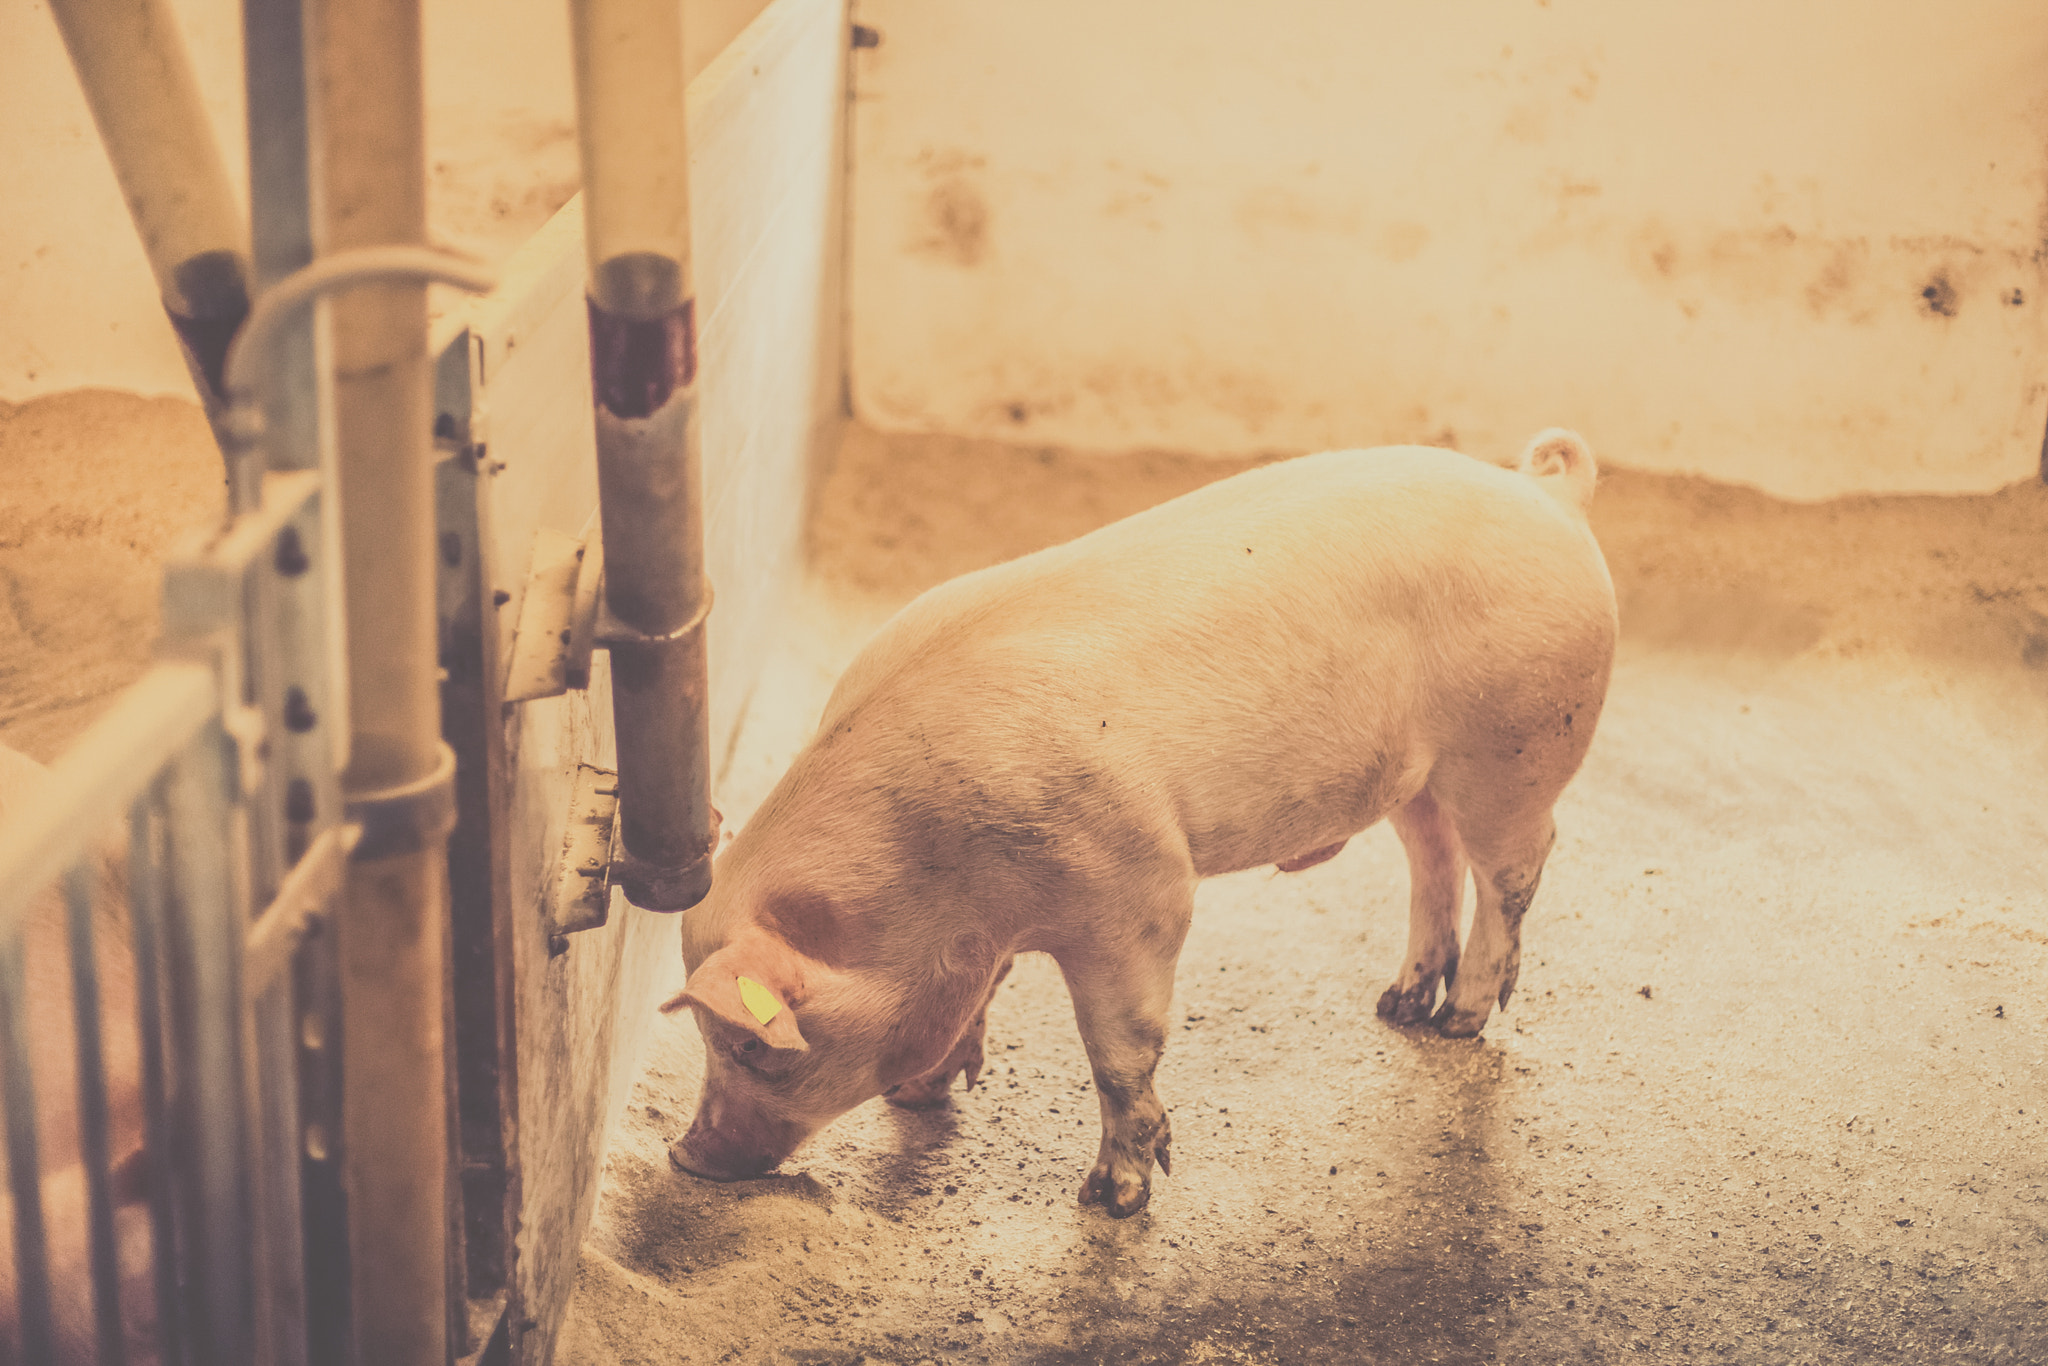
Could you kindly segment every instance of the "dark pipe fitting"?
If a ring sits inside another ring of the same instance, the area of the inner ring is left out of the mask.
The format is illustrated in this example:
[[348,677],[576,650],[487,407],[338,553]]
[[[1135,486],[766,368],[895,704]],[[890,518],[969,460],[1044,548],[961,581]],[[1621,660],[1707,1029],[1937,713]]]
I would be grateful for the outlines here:
[[720,822],[709,800],[709,737],[705,632],[701,621],[676,637],[660,638],[613,636],[609,643],[615,725],[618,738],[620,854],[613,866],[613,878],[634,905],[653,911],[683,911],[697,904],[709,891]]
[[184,306],[165,298],[166,313],[186,352],[187,361],[208,408],[226,408],[225,364],[229,347],[250,308],[245,262],[235,253],[223,250],[200,253],[177,266],[174,287]]
[[681,296],[681,265],[658,256],[633,254],[608,261],[594,273],[589,309],[607,622],[603,643],[609,648],[618,754],[620,846],[613,877],[636,906],[657,911],[687,910],[708,892],[718,830],[710,803],[708,683],[704,624],[711,596],[704,575],[699,463],[695,427],[695,345],[692,300]]

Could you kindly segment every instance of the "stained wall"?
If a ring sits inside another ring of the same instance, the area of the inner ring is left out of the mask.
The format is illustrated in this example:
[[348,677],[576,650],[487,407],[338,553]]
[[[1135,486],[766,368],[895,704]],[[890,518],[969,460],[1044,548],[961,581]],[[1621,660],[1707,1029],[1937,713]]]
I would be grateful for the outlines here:
[[1576,425],[1613,462],[1717,476],[1808,498],[1859,489],[1988,490],[2036,471],[2048,409],[2043,238],[2048,211],[2048,20],[2031,0],[1825,0],[1674,6],[1619,0],[1500,0],[1436,7],[1377,0],[1139,0],[960,5],[860,0],[857,17],[882,37],[856,61],[850,384],[858,417],[891,432],[942,432],[1102,450],[1152,447],[1228,455],[1424,439],[1504,458],[1542,425]]

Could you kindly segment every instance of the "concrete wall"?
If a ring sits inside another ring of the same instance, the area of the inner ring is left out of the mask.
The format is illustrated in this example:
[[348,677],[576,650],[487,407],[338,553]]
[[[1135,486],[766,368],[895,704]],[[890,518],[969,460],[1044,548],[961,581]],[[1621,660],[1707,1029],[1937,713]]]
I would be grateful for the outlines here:
[[[0,5],[0,230],[0,402],[88,385],[190,397],[193,393],[114,178],[44,0]],[[431,226],[436,238],[493,259],[505,258],[572,195],[578,183],[566,0],[434,0],[426,5]],[[235,184],[247,193],[239,0],[172,0]],[[686,65],[699,72],[762,10],[768,0],[686,0]]]
[[954,4],[859,0],[856,17],[883,37],[856,59],[850,349],[856,414],[877,426],[1106,448],[1163,447],[1221,454],[1428,439],[1503,456],[1540,425],[1575,424],[1614,462],[1752,481],[1780,493],[1992,488],[2034,472],[2048,415],[2043,232],[2048,219],[2048,16],[2034,0],[1820,0],[1680,6],[1623,0],[1497,0],[1439,7],[1383,0],[1148,0]]

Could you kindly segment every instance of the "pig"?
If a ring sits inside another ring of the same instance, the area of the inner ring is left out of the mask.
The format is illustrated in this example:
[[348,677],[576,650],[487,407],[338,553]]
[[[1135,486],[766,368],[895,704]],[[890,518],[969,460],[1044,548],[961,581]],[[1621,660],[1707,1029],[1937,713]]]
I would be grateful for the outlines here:
[[[1552,428],[1533,438],[1512,470],[1439,448],[1393,447],[1316,454],[1252,469],[1060,545],[938,585],[891,618],[839,679],[814,737],[722,856],[709,897],[681,920],[685,988],[662,1008],[692,1010],[706,1045],[706,1081],[696,1117],[670,1154],[680,1170],[719,1182],[768,1173],[831,1119],[877,1094],[910,1106],[943,1103],[954,1075],[971,1087],[982,1064],[987,1003],[1018,952],[1049,953],[1066,981],[1100,1101],[1101,1144],[1078,1198],[1121,1218],[1147,1205],[1152,1164],[1171,1174],[1171,1129],[1153,1083],[1198,879],[1263,866],[1307,868],[1385,817],[1402,840],[1412,876],[1408,951],[1377,1012],[1391,1023],[1474,1037],[1516,986],[1521,927],[1554,840],[1553,806],[1583,760],[1605,698],[1617,630],[1613,584],[1586,517],[1597,474],[1592,453],[1576,433]],[[1468,871],[1478,903],[1462,948],[1457,930]]]
[[[54,1361],[64,1366],[97,1360],[89,1254],[86,1182],[81,1150],[67,909],[61,888],[53,885],[33,904],[26,923],[25,964],[29,1045],[37,1102],[41,1192],[53,1310]],[[100,997],[102,1054],[109,1104],[112,1191],[126,1360],[138,1365],[159,1360],[154,1339],[156,1325],[134,962],[127,909],[125,866],[108,850],[93,856],[97,874],[94,947]],[[0,1189],[0,1341],[19,1348],[11,1189]],[[0,819],[34,799],[48,781],[47,769],[21,753],[0,745]]]

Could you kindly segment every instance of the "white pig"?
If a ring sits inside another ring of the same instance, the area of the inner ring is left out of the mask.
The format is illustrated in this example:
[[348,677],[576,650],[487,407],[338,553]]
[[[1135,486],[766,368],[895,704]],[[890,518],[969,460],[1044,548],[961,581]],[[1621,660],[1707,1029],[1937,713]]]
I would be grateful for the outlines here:
[[[1123,1217],[1147,1204],[1153,1160],[1170,1172],[1170,1128],[1153,1082],[1198,879],[1264,865],[1306,868],[1384,817],[1392,820],[1411,862],[1409,951],[1378,1009],[1391,1022],[1474,1036],[1516,984],[1520,929],[1554,838],[1552,807],[1586,753],[1605,697],[1617,625],[1612,582],[1585,517],[1597,473],[1579,436],[1555,429],[1537,435],[1512,471],[1437,448],[1397,447],[1310,455],[1241,473],[1062,545],[941,584],[895,615],[841,677],[814,738],[720,860],[712,893],[682,921],[687,988],[663,1008],[693,1007],[708,1050],[705,1094],[671,1161],[695,1175],[724,1181],[770,1171],[831,1118],[878,1094],[909,1105],[942,1102],[953,1075],[979,1071],[986,1004],[1016,952],[1048,952],[1065,975],[1099,1095],[1103,1139],[1079,1198]],[[1461,952],[1456,926],[1469,867],[1478,905]]]

